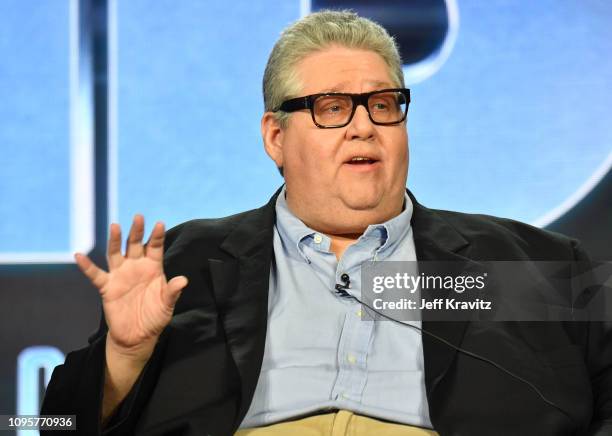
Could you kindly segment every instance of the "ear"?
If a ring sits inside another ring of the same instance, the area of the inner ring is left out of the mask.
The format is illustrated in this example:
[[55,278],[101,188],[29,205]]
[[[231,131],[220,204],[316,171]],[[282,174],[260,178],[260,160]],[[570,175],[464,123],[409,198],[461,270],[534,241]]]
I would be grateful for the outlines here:
[[267,154],[275,163],[278,168],[283,167],[283,142],[284,132],[280,125],[280,124],[272,112],[265,112],[261,121],[261,132],[264,143],[264,147]]

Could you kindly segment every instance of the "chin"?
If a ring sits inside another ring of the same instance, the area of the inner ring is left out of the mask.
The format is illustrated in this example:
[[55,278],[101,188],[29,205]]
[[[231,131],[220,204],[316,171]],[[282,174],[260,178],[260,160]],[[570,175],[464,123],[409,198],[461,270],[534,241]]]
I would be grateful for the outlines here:
[[343,201],[346,207],[353,210],[360,211],[367,211],[369,210],[374,211],[381,206],[381,201],[382,199],[380,195],[365,195],[365,193],[360,193],[350,196],[346,196]]
[[357,210],[363,210],[381,207],[388,202],[390,194],[389,190],[382,187],[380,181],[375,181],[368,183],[363,182],[346,184],[339,182],[341,190],[338,193],[343,203],[349,208]]
[[[378,217],[387,218],[391,214],[395,214],[398,203],[403,204],[404,189],[397,192],[389,190],[371,189],[375,187],[360,187],[363,189],[351,189],[350,191],[342,193],[342,202],[347,209],[357,212],[362,212],[357,215],[362,215],[370,219],[378,220]],[[401,200],[397,199],[401,196]]]

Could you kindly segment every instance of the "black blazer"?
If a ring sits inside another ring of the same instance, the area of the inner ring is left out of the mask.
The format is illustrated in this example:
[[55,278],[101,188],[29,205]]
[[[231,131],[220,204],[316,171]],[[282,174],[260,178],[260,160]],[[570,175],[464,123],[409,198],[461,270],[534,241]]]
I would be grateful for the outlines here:
[[[165,268],[166,276],[186,275],[190,282],[178,301],[172,321],[163,332],[152,357],[105,434],[231,435],[238,428],[251,402],[262,363],[267,323],[268,280],[273,253],[272,241],[277,193],[261,208],[220,219],[192,220],[169,230],[166,237]],[[520,381],[488,363],[460,352],[423,334],[426,392],[433,426],[442,436],[557,435],[612,435],[612,335],[604,323],[498,322],[424,322],[422,327],[456,345],[492,359],[526,381]],[[418,260],[582,260],[587,259],[574,240],[510,220],[424,208],[410,195],[414,204],[412,224]],[[104,368],[105,321],[102,317],[100,330],[90,338],[88,347],[69,353],[64,364],[55,368],[47,390],[41,414],[76,414],[79,434],[98,436]],[[537,388],[552,405],[543,400],[526,382]]]

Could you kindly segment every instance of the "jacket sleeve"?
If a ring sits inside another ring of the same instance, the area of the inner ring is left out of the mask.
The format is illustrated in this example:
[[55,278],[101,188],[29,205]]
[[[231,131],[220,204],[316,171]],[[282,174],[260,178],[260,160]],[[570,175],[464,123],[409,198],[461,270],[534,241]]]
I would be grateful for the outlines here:
[[[588,323],[587,356],[587,365],[590,376],[593,395],[593,418],[587,434],[591,436],[606,436],[612,434],[612,321],[592,321]],[[590,290],[601,294],[597,304],[603,304],[605,308],[610,307],[611,289],[600,283],[600,278],[594,281],[597,289]],[[580,265],[594,266],[587,255],[576,242],[574,246],[575,261]],[[610,268],[607,268],[609,274]]]
[[604,436],[612,434],[612,325],[609,321],[603,322],[591,322],[589,326],[588,363],[592,386],[594,410],[592,423],[588,434],[592,436]]
[[[51,379],[47,387],[41,411],[41,415],[76,415],[77,434],[84,434],[99,435],[99,421],[102,393],[103,373],[104,369],[105,335],[96,335],[91,338],[89,346],[72,352],[67,355],[65,362],[54,369]],[[50,431],[41,431],[42,435],[51,435],[57,433]]]
[[[160,370],[163,354],[167,341],[167,330],[163,331],[151,357],[129,393],[119,406],[103,430],[101,426],[101,416],[105,363],[105,348],[106,334],[108,329],[102,309],[99,328],[88,340],[89,346],[69,353],[64,363],[55,368],[47,388],[41,409],[41,414],[53,414],[76,415],[76,435],[99,436],[114,436],[134,433],[137,422],[155,386]],[[168,250],[180,232],[182,224],[166,232],[164,251],[164,256],[168,255]],[[65,436],[63,432],[44,431],[40,434]],[[165,260],[164,269],[169,268]]]
[[[89,346],[69,353],[64,363],[55,368],[47,388],[41,410],[41,415],[76,415],[76,434],[92,436],[113,436],[133,433],[139,416],[145,405],[147,399],[155,385],[165,341],[163,332],[153,354],[129,393],[122,402],[105,428],[101,428],[101,412],[105,364],[105,345],[107,328],[102,314],[99,330],[88,339]],[[66,432],[41,431],[41,435],[62,435]]]

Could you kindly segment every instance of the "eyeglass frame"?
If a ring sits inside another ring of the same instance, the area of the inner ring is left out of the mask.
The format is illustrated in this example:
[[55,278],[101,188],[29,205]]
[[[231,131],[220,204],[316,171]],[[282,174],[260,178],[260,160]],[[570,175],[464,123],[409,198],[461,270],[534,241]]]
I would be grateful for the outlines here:
[[[371,122],[376,125],[380,125],[384,126],[391,125],[396,125],[403,122],[407,116],[408,107],[410,102],[410,89],[406,88],[389,88],[387,89],[377,90],[365,93],[343,93],[339,92],[323,93],[318,93],[286,100],[276,109],[271,112],[283,111],[289,113],[305,109],[309,109],[314,124],[319,128],[325,129],[330,128],[341,128],[347,126],[352,120],[358,106],[363,105]],[[314,111],[314,101],[318,98],[323,96],[347,96],[351,98],[352,102],[352,110],[347,122],[341,125],[325,126],[316,122]],[[367,102],[370,96],[382,92],[398,92],[405,96],[406,101],[406,105],[403,116],[399,121],[383,123],[375,121],[372,117]]]

